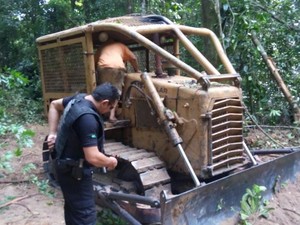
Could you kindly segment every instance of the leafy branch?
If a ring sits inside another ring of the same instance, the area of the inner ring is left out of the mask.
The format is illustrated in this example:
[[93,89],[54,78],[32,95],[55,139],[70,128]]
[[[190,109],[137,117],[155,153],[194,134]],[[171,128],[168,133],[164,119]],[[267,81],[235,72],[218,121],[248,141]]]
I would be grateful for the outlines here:
[[274,19],[278,22],[284,25],[288,28],[295,31],[299,32],[300,30],[300,28],[288,23],[283,20],[278,16],[277,17],[278,13],[274,12],[271,11],[264,6],[258,3],[253,1],[252,4],[252,5],[257,7],[267,13]]
[[267,218],[268,214],[269,211],[274,209],[272,208],[267,207],[268,203],[262,199],[262,192],[266,191],[266,187],[262,186],[257,186],[259,185],[254,184],[252,188],[252,189],[247,188],[245,193],[242,197],[241,204],[240,219],[240,223],[243,225],[251,225],[250,221],[248,220],[252,217],[251,216],[263,217]]

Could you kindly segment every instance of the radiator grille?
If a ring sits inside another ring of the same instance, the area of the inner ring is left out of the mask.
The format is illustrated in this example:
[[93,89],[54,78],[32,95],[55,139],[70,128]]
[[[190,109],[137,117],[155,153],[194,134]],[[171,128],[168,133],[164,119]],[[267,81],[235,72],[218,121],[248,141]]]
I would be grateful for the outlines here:
[[216,100],[213,107],[212,111],[211,128],[211,162],[209,167],[213,175],[221,174],[222,173],[237,168],[245,163],[245,158],[243,148],[242,119],[243,121],[243,108],[241,102],[238,98],[232,98],[226,99]]
[[41,50],[41,58],[43,65],[43,73],[45,89],[45,93],[54,92],[65,92],[67,93],[72,92],[81,91],[86,89],[86,83],[84,61],[83,49],[81,43],[72,44],[43,50]]

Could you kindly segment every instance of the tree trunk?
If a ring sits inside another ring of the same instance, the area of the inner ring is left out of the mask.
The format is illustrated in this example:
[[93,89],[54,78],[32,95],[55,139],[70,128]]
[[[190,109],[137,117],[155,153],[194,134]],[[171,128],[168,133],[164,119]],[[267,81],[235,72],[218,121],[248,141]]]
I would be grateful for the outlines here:
[[[201,0],[202,21],[202,26],[211,30],[220,38],[222,33],[221,24],[220,7],[219,0]],[[204,39],[203,53],[210,62],[216,67],[219,65],[219,60],[216,51],[213,46],[209,39]]]
[[129,14],[133,13],[133,11],[132,0],[128,0],[127,3],[127,13]]
[[272,58],[268,56],[260,42],[257,37],[255,32],[253,30],[251,33],[251,37],[253,42],[258,49],[268,68],[275,79],[280,89],[290,105],[293,109],[294,119],[294,121],[299,123],[300,121],[300,109],[296,101],[290,92],[287,86],[281,76]]

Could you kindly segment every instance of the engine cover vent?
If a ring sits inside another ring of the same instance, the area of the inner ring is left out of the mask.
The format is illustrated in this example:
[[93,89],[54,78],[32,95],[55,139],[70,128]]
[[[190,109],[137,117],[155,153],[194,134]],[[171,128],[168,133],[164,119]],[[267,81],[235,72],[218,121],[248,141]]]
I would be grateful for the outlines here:
[[226,99],[216,100],[213,107],[211,114],[210,134],[211,146],[211,153],[209,169],[212,175],[213,176],[235,169],[245,164],[245,157],[243,147],[243,108],[240,99],[236,98],[228,98]]

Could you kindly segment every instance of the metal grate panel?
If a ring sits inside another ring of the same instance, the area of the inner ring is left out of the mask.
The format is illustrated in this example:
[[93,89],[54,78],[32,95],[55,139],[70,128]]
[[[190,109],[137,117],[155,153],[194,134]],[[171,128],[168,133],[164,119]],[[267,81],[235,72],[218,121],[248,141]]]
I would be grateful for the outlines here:
[[[141,71],[145,71],[151,72],[155,71],[155,53],[146,49],[142,48],[138,49],[134,49],[133,51],[137,58],[139,67]],[[174,54],[172,46],[163,46],[162,48],[172,54]],[[127,71],[129,72],[133,72],[133,70],[131,67],[127,67]],[[162,62],[161,62],[162,64],[165,60],[162,58],[161,57]]]
[[65,92],[67,93],[72,92],[81,91],[86,89],[86,81],[85,74],[84,59],[82,43],[77,43],[73,44],[67,45],[41,50],[41,59],[43,63],[43,74],[45,89],[45,93],[54,92]]
[[241,102],[238,98],[230,98],[226,99],[216,100],[213,107],[212,111],[211,128],[211,139],[212,143],[211,146],[212,150],[211,159],[211,164],[209,167],[213,176],[236,168],[244,164],[245,160],[243,148],[242,119],[243,121],[243,108]]

